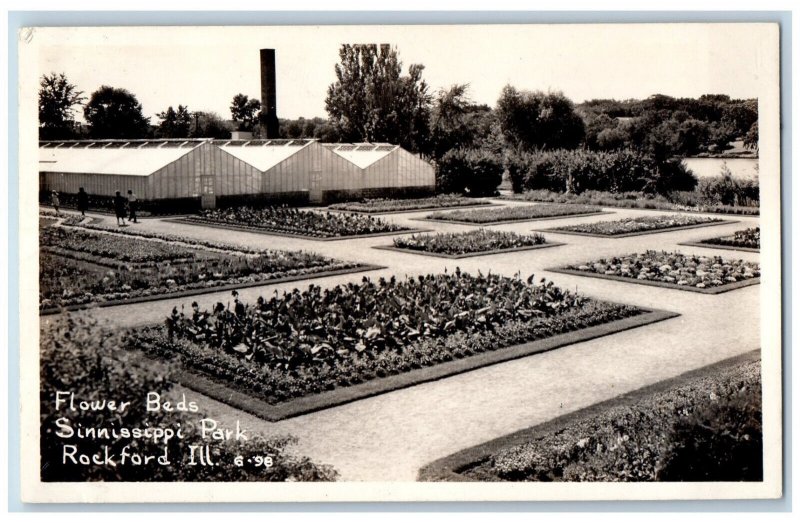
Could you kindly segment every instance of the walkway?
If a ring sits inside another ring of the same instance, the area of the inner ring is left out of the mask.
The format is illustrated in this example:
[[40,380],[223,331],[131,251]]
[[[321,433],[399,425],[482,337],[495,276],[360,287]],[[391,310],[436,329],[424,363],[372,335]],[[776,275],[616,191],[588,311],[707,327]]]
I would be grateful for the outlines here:
[[[596,298],[679,312],[678,318],[409,388],[276,423],[269,423],[188,390],[187,394],[199,400],[206,413],[224,423],[238,420],[251,432],[295,435],[299,440],[297,450],[318,462],[332,464],[346,481],[413,481],[421,466],[445,455],[684,372],[760,347],[759,286],[751,286],[717,296],[546,272],[545,268],[648,249],[673,250],[757,261],[760,254],[676,245],[686,241],[695,241],[758,225],[758,217],[728,217],[739,223],[617,239],[604,239],[547,233],[548,239],[567,243],[560,247],[491,256],[452,260],[372,249],[376,245],[391,245],[391,236],[332,242],[322,242],[202,227],[150,218],[132,227],[193,238],[227,242],[250,247],[310,250],[327,256],[388,266],[382,270],[315,279],[316,284],[327,286],[363,278],[456,270],[492,272],[512,276],[519,271],[525,277],[532,273],[552,279],[556,284]],[[227,292],[193,297],[83,311],[121,328],[162,321],[174,306],[198,301],[203,306],[230,299]],[[563,225],[616,219],[629,216],[665,214],[657,211],[610,209],[616,214],[502,225],[491,228],[522,233]],[[470,226],[412,221],[427,212],[381,216],[398,223],[440,231],[469,230]],[[307,285],[304,281],[241,290],[242,299],[252,302],[259,295]],[[509,205],[524,205],[528,203],[502,202]]]

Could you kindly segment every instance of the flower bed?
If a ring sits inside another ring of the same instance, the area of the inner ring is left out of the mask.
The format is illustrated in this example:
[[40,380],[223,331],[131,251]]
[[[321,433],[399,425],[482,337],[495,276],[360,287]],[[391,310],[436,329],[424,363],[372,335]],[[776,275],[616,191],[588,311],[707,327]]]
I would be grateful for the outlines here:
[[469,211],[461,210],[446,212],[437,212],[425,217],[429,220],[474,224],[494,224],[520,221],[585,215],[602,213],[602,209],[598,207],[575,205],[525,205],[473,210]]
[[245,207],[204,211],[199,215],[179,219],[181,222],[240,228],[262,232],[325,239],[402,232],[410,229],[376,218],[359,214],[349,214],[334,212],[315,212],[286,207],[271,207],[260,209]]
[[558,227],[550,230],[555,232],[576,233],[594,236],[617,237],[629,236],[644,233],[719,224],[728,222],[722,219],[691,215],[669,215],[667,216],[644,216],[628,218],[612,221],[605,221]]
[[760,249],[760,228],[756,227],[734,232],[733,235],[703,240],[699,243],[714,245],[757,250]]
[[446,194],[433,197],[412,199],[368,199],[361,202],[348,202],[331,205],[329,209],[359,212],[376,213],[405,212],[415,210],[424,210],[441,208],[490,205],[489,201],[485,200],[469,198],[456,194]]
[[455,233],[421,234],[394,239],[394,248],[403,249],[454,256],[531,247],[545,244],[545,238],[541,234],[521,235],[511,232],[480,229],[465,232]]
[[351,283],[325,290],[313,285],[303,292],[297,290],[247,305],[236,301],[232,311],[219,302],[211,311],[202,311],[195,302],[190,313],[174,309],[165,326],[142,332],[135,346],[163,359],[177,357],[186,369],[227,385],[237,391],[273,405],[424,368],[475,355],[641,315],[643,311],[633,307],[596,301],[566,292],[543,280],[534,285],[532,275],[527,281],[493,275],[473,277],[458,270],[454,273],[424,276],[398,281],[394,277],[374,282],[365,277],[360,284]]
[[582,264],[571,265],[551,271],[622,280],[648,284],[654,283],[686,290],[707,291],[717,293],[744,285],[757,283],[760,276],[760,266],[756,263],[739,260],[729,260],[718,257],[686,255],[676,252],[657,251],[649,250],[644,253],[610,258],[604,258]]
[[329,259],[312,253],[269,250],[237,250],[231,246],[217,245],[213,248],[180,244],[128,235],[108,234],[80,228],[48,227],[40,231],[40,310],[48,311],[63,307],[72,308],[93,303],[103,304],[146,299],[153,299],[178,294],[210,292],[228,286],[251,286],[273,281],[340,271],[351,271],[367,267],[359,264]]
[[637,394],[629,401],[611,401],[604,409],[595,408],[537,428],[528,429],[513,436],[513,442],[490,442],[471,452],[476,457],[488,450],[478,462],[454,472],[458,459],[451,459],[452,471],[447,479],[489,481],[760,481],[763,475],[762,458],[760,360],[751,360],[721,367],[716,366],[710,374],[689,376],[667,388]]
[[686,205],[669,201],[665,197],[648,195],[640,192],[630,192],[616,193],[601,191],[585,191],[579,194],[557,192],[546,190],[534,190],[515,194],[501,196],[498,198],[507,200],[570,204],[596,205],[604,207],[614,207],[659,210],[741,215],[759,215],[760,210],[758,206],[737,206],[716,204]]

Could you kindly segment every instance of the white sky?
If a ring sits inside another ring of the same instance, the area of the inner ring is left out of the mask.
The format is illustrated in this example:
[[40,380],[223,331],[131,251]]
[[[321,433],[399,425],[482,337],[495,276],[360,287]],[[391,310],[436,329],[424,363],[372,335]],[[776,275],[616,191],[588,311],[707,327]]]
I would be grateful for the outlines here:
[[40,45],[40,73],[62,72],[87,96],[103,84],[128,89],[136,95],[148,117],[177,104],[189,105],[190,110],[211,110],[228,119],[230,99],[239,92],[260,98],[259,48],[276,49],[278,117],[286,118],[326,116],[324,105],[327,86],[335,80],[334,66],[338,61],[338,49],[341,43],[389,43],[396,46],[405,71],[411,62],[425,65],[423,76],[433,91],[457,83],[469,83],[472,100],[494,106],[503,86],[509,83],[520,89],[561,90],[575,102],[596,98],[643,98],[655,93],[694,97],[708,93],[724,93],[736,98],[758,97],[758,41],[764,37],[750,24],[623,25],[439,26],[363,26],[183,28],[39,28],[34,36]]

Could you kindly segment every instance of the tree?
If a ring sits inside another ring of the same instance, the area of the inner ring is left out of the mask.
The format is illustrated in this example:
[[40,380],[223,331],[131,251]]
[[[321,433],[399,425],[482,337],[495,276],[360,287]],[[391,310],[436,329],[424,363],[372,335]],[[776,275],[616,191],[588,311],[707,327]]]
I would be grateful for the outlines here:
[[134,139],[147,137],[149,125],[149,118],[145,118],[142,112],[142,107],[135,96],[126,89],[103,86],[92,94],[84,109],[84,116],[89,126],[89,134],[92,138],[109,139]]
[[214,138],[221,139],[230,138],[231,133],[231,129],[228,123],[226,122],[215,112],[196,111],[192,114],[194,116],[189,136],[195,138]]
[[250,98],[246,95],[239,93],[233,97],[230,108],[232,119],[239,123],[238,131],[243,131],[258,132],[257,125],[259,121],[259,113],[261,108],[261,104],[259,100],[255,98]]
[[78,91],[75,85],[71,84],[63,73],[59,74],[52,73],[48,75],[43,75],[40,80],[39,101],[39,137],[44,140],[73,138],[75,134],[74,129],[75,124],[73,106],[81,105],[85,98],[82,91]]
[[758,121],[756,120],[751,126],[744,138],[743,144],[745,148],[749,149],[754,150],[758,153],[759,145],[758,147],[759,136]]
[[165,138],[184,138],[189,137],[192,125],[193,117],[186,106],[178,105],[178,109],[176,112],[171,105],[167,110],[157,114],[158,118],[162,120],[157,129],[157,136]]
[[422,78],[423,65],[410,64],[407,75],[402,76],[402,63],[398,60],[397,51],[387,46],[378,46],[373,44],[351,45],[344,44],[340,49],[340,63],[335,66],[336,81],[327,88],[326,107],[331,123],[343,141],[386,142],[400,145],[414,152],[422,152],[427,148],[431,98],[428,92],[428,86]]
[[430,128],[430,151],[432,158],[439,161],[449,150],[471,146],[473,141],[473,132],[469,125],[467,117],[471,106],[471,102],[467,95],[468,84],[456,84],[447,89],[442,89],[437,93],[433,106]]
[[519,147],[524,150],[565,148],[570,149],[577,147],[584,140],[585,130],[583,120],[576,112],[573,103],[560,92],[544,93],[540,91],[532,92],[520,91],[507,84],[503,89],[497,105],[496,113],[506,140],[512,147]]

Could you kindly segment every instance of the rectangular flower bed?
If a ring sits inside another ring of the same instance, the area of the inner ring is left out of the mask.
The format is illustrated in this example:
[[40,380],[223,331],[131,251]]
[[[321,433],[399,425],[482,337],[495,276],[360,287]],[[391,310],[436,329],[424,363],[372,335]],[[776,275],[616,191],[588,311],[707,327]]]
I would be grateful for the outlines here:
[[297,279],[352,272],[377,268],[373,266],[335,260],[306,252],[242,249],[228,245],[205,242],[187,242],[163,235],[149,235],[145,233],[116,234],[91,225],[86,227],[46,227],[40,230],[40,313],[79,308],[93,304],[104,306],[205,293],[235,288],[241,288]]
[[220,303],[205,311],[193,302],[191,312],[174,309],[163,327],[155,327],[138,333],[134,346],[160,358],[177,359],[186,372],[186,385],[271,421],[325,408],[487,365],[666,319],[676,315],[594,300],[564,291],[547,282],[488,275],[471,276],[457,269],[454,273],[374,281],[368,279],[324,290],[317,286],[260,299],[246,305],[236,300],[232,310]]
[[603,482],[638,481],[762,481],[761,384],[759,351],[754,351],[659,383],[458,452],[423,467],[419,476],[420,481],[596,481]]
[[557,246],[561,243],[546,242],[544,236],[539,234],[527,235],[521,235],[511,232],[481,229],[464,232],[454,233],[420,234],[394,239],[394,246],[378,246],[373,248],[457,259],[465,257],[503,253]]
[[664,196],[655,196],[639,192],[630,192],[616,193],[590,190],[581,192],[580,194],[555,192],[547,190],[533,190],[525,192],[499,196],[500,200],[540,202],[581,204],[608,207],[655,210],[669,212],[679,211],[699,213],[759,216],[759,206],[738,206],[715,204],[706,204],[688,205],[669,201]]
[[734,232],[733,235],[707,239],[696,242],[689,242],[681,243],[680,245],[707,247],[730,250],[739,250],[749,252],[760,252],[760,228],[756,227]]
[[666,216],[645,216],[628,218],[612,221],[605,221],[552,228],[546,231],[597,237],[608,237],[619,238],[647,234],[730,223],[736,223],[733,221],[695,215],[670,215]]
[[436,212],[425,216],[425,220],[472,225],[494,225],[521,221],[555,219],[569,217],[605,214],[600,207],[576,205],[543,204],[523,205],[471,210],[460,210],[445,212]]
[[245,230],[254,232],[312,239],[333,240],[357,237],[397,234],[413,231],[412,229],[389,222],[382,219],[355,213],[325,212],[316,212],[288,207],[271,207],[259,209],[243,207],[229,209],[207,210],[198,215],[189,216],[172,220],[184,223]]
[[347,202],[330,205],[328,209],[373,214],[411,212],[441,208],[470,207],[488,206],[495,205],[486,200],[470,198],[455,194],[439,195],[433,197],[409,199],[369,199],[358,202]]
[[686,255],[676,252],[657,251],[649,250],[643,253],[600,259],[580,264],[568,265],[564,267],[547,269],[553,272],[608,279],[710,294],[717,294],[760,283],[760,264],[740,260],[724,259],[720,257]]

